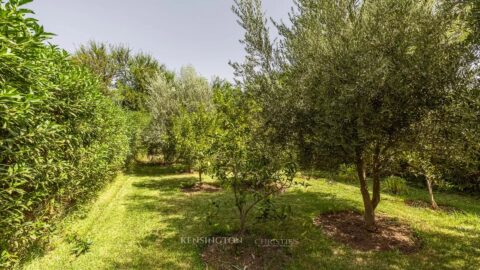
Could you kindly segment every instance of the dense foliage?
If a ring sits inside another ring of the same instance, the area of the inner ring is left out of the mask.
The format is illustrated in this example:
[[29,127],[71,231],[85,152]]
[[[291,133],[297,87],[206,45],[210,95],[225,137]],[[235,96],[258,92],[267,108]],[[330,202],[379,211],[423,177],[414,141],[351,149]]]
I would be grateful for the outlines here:
[[33,243],[39,241],[50,228],[52,217],[60,216],[63,210],[77,201],[87,198],[97,190],[121,168],[129,151],[125,113],[110,100],[100,93],[101,83],[89,71],[77,66],[70,61],[67,53],[52,45],[44,45],[51,35],[45,32],[35,19],[29,18],[30,11],[21,6],[31,1],[22,0],[14,0],[0,3],[0,247],[1,253],[0,266],[9,267]]
[[[145,143],[148,148],[151,155],[158,154],[162,155],[165,162],[172,162],[178,159],[186,160],[191,165],[193,161],[190,152],[191,147],[186,144],[195,144],[195,141],[186,142],[181,136],[190,136],[190,139],[196,139],[193,133],[181,135],[189,127],[183,127],[179,126],[180,122],[188,125],[188,114],[197,114],[200,118],[201,111],[207,112],[211,110],[212,106],[212,92],[207,80],[197,74],[194,68],[190,66],[182,68],[178,76],[173,78],[167,74],[160,74],[152,80],[149,89],[149,98],[147,101],[152,120],[145,133],[144,139]],[[182,141],[177,143],[177,139]]]
[[264,202],[267,215],[273,205],[270,200],[294,184],[297,167],[329,169],[338,180],[360,184],[366,230],[376,231],[375,211],[380,202],[381,191],[400,195],[408,190],[407,181],[422,181],[428,189],[432,207],[437,208],[433,190],[438,186],[447,186],[463,191],[480,191],[480,8],[479,1],[401,0],[354,1],[350,0],[296,0],[287,24],[273,22],[281,37],[272,41],[260,0],[235,0],[233,9],[245,34],[242,40],[246,54],[244,62],[231,64],[235,71],[237,86],[217,79],[210,84],[190,66],[182,68],[178,74],[171,73],[151,55],[133,52],[129,47],[93,42],[82,46],[72,55],[46,42],[51,38],[23,6],[32,0],[0,1],[0,267],[11,267],[36,243],[42,243],[57,216],[61,217],[67,208],[89,198],[142,150],[150,157],[159,159],[164,163],[183,163],[190,171],[197,170],[201,189],[203,174],[209,173],[233,194],[235,208],[229,209],[238,213],[240,235],[246,233],[249,214]]
[[[450,117],[462,115],[462,125],[467,126],[470,134],[453,132],[457,141],[462,141],[465,137],[474,138],[478,128],[478,107],[471,100],[477,91],[475,78],[478,55],[472,36],[476,34],[473,21],[469,15],[475,4],[453,5],[448,1],[395,1],[391,0],[371,1],[331,1],[298,0],[290,18],[290,24],[276,24],[281,36],[280,43],[275,44],[271,41],[259,0],[237,0],[234,10],[246,32],[243,42],[247,54],[244,63],[233,65],[241,79],[239,83],[261,103],[265,123],[276,130],[274,137],[283,137],[297,142],[300,153],[309,153],[311,160],[325,163],[332,169],[332,161],[355,164],[364,205],[366,226],[371,230],[375,230],[375,210],[380,201],[381,178],[392,166],[394,158],[399,156],[405,142],[412,150],[421,143],[421,134],[430,127],[422,123],[430,115],[446,111]],[[472,139],[462,149],[454,147],[471,161],[478,158],[478,139]],[[456,142],[448,137],[440,146],[448,148]],[[373,189],[371,195],[367,183],[367,177],[373,178]],[[478,172],[478,165],[468,161],[470,170]],[[443,121],[445,129],[449,129],[448,122]],[[455,106],[463,108],[458,111]]]
[[218,120],[218,130],[214,147],[213,168],[215,175],[222,184],[234,191],[235,205],[238,211],[241,235],[245,233],[247,219],[249,214],[257,204],[264,202],[271,197],[280,193],[293,185],[297,169],[294,155],[290,148],[280,144],[273,143],[268,138],[268,132],[263,128],[258,116],[259,108],[255,101],[238,89],[226,86],[217,89],[215,93],[215,102]]
[[179,116],[175,117],[173,123],[173,135],[176,142],[176,149],[179,156],[188,167],[189,171],[195,169],[199,174],[199,182],[202,182],[202,175],[209,169],[213,152],[212,145],[216,142],[217,128],[217,121],[215,113],[212,109],[208,110],[202,106],[195,111],[190,113],[182,111]]
[[92,41],[89,43],[80,47],[73,56],[73,61],[89,69],[98,76],[103,84],[102,92],[107,96],[111,96],[124,108],[135,111],[143,111],[147,110],[146,105],[150,80],[160,73],[164,73],[171,77],[171,74],[166,71],[166,68],[150,55],[145,53],[134,53],[131,48],[123,45],[114,45]]
[[151,55],[140,52],[137,53],[127,46],[123,45],[115,45],[92,41],[87,44],[80,46],[72,57],[72,61],[88,69],[100,79],[101,85],[101,92],[123,108],[127,112],[128,132],[130,140],[130,147],[131,151],[128,160],[133,162],[136,158],[145,155],[147,150],[143,143],[144,131],[148,124],[150,119],[149,110],[147,106],[147,101],[149,97],[149,89],[152,80],[158,76],[164,76],[171,79],[173,75]]
[[152,82],[149,102],[152,118],[152,122],[146,134],[150,147],[159,149],[151,154],[160,153],[165,161],[170,162],[174,161],[181,162],[191,169],[198,171],[200,184],[204,173],[210,170],[222,185],[234,192],[236,211],[239,216],[241,234],[245,233],[247,218],[254,207],[291,186],[296,172],[296,161],[291,147],[285,144],[280,144],[270,139],[272,130],[266,128],[260,114],[260,107],[252,96],[222,80],[216,80],[210,87],[206,80],[197,75],[192,67],[182,68],[178,77],[171,80],[161,75]]

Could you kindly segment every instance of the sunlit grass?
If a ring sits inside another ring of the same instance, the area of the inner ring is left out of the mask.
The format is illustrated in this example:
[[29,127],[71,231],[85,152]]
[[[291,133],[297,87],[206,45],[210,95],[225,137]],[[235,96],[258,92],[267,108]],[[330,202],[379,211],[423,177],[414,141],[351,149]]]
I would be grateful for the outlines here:
[[[180,189],[182,183],[195,180],[196,174],[176,174],[175,169],[143,166],[130,173],[121,176],[104,191],[82,219],[80,215],[73,215],[62,224],[45,255],[35,258],[25,265],[25,269],[206,269],[201,257],[203,245],[181,244],[181,237],[198,237],[233,233],[237,225],[231,194],[225,191],[214,193],[183,194]],[[406,255],[396,252],[359,252],[326,238],[319,228],[313,226],[312,220],[321,213],[328,211],[352,209],[361,211],[362,205],[359,189],[353,184],[347,184],[318,179],[309,180],[309,188],[295,187],[274,201],[278,204],[290,204],[294,213],[285,221],[257,221],[254,213],[249,223],[251,234],[266,235],[276,238],[297,239],[299,244],[289,249],[292,260],[286,269],[477,269],[480,264],[480,201],[471,197],[449,194],[437,194],[438,203],[452,206],[463,211],[458,213],[435,212],[429,209],[414,208],[403,204],[406,198],[426,200],[428,195],[424,190],[410,189],[408,195],[398,196],[383,195],[378,211],[407,223],[413,228],[422,241],[423,247],[417,254]],[[78,257],[71,252],[75,245],[67,240],[71,234],[93,242],[89,250]],[[220,203],[220,212],[213,216],[209,215],[212,211],[211,200]]]

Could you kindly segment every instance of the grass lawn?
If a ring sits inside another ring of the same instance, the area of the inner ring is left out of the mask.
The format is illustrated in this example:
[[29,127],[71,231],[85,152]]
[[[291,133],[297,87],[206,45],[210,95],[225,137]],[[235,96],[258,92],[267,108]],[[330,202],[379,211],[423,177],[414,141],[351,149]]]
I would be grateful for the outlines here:
[[[196,175],[176,173],[174,168],[165,168],[149,166],[139,166],[131,173],[121,175],[101,193],[97,200],[84,212],[79,211],[61,223],[45,253],[36,255],[23,265],[25,269],[206,269],[201,257],[205,245],[181,243],[181,237],[203,237],[233,232],[237,225],[232,196],[229,192],[185,194],[181,190],[182,183],[195,180]],[[252,234],[267,235],[276,238],[297,240],[299,244],[287,249],[291,260],[285,269],[480,269],[480,200],[453,194],[437,194],[437,202],[454,207],[463,211],[450,213],[406,206],[403,199],[428,199],[427,192],[413,188],[403,197],[382,194],[382,200],[377,211],[409,224],[421,240],[422,247],[417,253],[406,255],[396,251],[380,252],[360,252],[331,240],[323,234],[321,229],[313,225],[313,219],[320,214],[329,211],[362,209],[361,197],[357,186],[321,179],[311,179],[307,188],[301,187],[293,188],[274,201],[278,204],[289,204],[294,212],[285,221],[257,221],[254,212],[248,224]],[[220,204],[219,212],[212,216],[212,200]],[[89,240],[92,244],[80,250],[85,253],[74,255],[81,245]],[[72,241],[74,235],[80,241]]]

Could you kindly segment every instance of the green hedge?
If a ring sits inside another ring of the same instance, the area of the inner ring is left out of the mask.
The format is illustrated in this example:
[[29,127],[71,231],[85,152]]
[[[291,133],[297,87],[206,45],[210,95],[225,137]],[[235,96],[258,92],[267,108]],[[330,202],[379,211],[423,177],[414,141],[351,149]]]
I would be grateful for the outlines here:
[[50,36],[34,19],[28,18],[29,11],[21,7],[29,0],[13,0],[6,2],[0,0],[0,267],[11,267],[26,251],[33,243],[42,240],[55,217],[61,216],[62,210],[80,200],[88,198],[100,188],[122,168],[129,151],[129,134],[126,114],[109,99],[99,93],[100,85],[95,76],[70,62],[68,53],[45,43]]

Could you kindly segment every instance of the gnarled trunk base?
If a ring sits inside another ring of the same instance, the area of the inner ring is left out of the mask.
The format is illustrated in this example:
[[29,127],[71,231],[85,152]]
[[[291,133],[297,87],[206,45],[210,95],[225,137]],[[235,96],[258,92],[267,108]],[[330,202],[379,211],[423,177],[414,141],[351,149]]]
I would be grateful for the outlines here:
[[356,162],[357,172],[360,184],[360,189],[364,205],[364,214],[365,226],[367,230],[372,232],[376,231],[375,216],[375,209],[371,200],[366,180],[366,176],[365,163],[361,154],[357,153],[357,158]]

